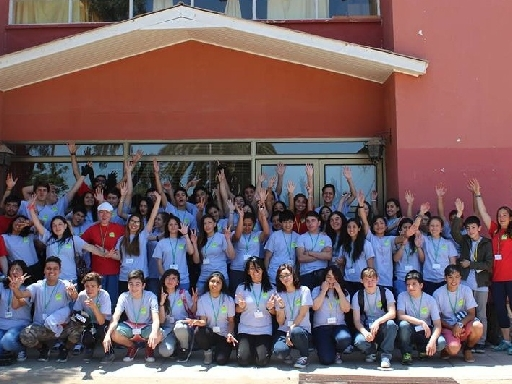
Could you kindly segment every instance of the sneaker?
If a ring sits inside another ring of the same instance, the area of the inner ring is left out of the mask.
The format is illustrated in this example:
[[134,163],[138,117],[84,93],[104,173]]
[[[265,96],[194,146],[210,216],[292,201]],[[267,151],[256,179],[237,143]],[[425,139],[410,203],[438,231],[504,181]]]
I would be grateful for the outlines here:
[[93,349],[89,348],[86,348],[84,354],[84,361],[86,362],[90,362],[92,360],[93,354]]
[[47,345],[43,345],[41,349],[39,349],[39,352],[38,361],[45,362],[46,362],[50,359],[49,358],[50,351]]
[[337,352],[336,355],[335,360],[335,364],[341,364],[343,363],[342,358],[342,357],[341,353]]
[[146,346],[145,353],[145,360],[147,363],[151,363],[155,362],[154,351],[154,349],[148,346]]
[[77,356],[81,353],[83,349],[83,345],[79,344],[76,344],[73,349],[72,354],[73,356]]
[[485,345],[483,344],[476,344],[474,348],[473,347],[473,352],[479,354],[484,354],[485,352]]
[[133,346],[128,348],[127,351],[126,355],[123,359],[123,362],[129,362],[133,361],[138,351],[138,349],[135,345]]
[[109,364],[113,362],[115,358],[115,355],[112,350],[111,352],[104,353],[104,356],[100,362],[102,364]]
[[442,350],[440,355],[441,359],[446,360],[450,358],[450,356],[447,350],[445,349]]
[[391,366],[390,362],[390,358],[387,356],[382,356],[381,359],[380,367],[383,368],[390,368]]
[[185,349],[181,349],[178,353],[177,362],[187,362],[189,358],[189,350]]
[[512,347],[510,341],[504,340],[502,340],[499,345],[493,347],[492,350],[495,351],[505,351]]
[[369,363],[375,362],[377,359],[377,355],[374,353],[370,353],[366,355],[365,361]]
[[412,357],[410,353],[405,353],[402,355],[402,359],[401,363],[404,365],[408,365],[412,364]]
[[64,363],[67,362],[68,358],[68,352],[69,352],[67,348],[64,347],[66,346],[61,346],[60,350],[59,348],[59,353],[56,362],[60,363]]
[[293,359],[291,355],[287,355],[289,356],[286,356],[283,360],[285,364],[289,365],[293,364]]
[[353,352],[354,348],[354,346],[353,345],[349,345],[343,352],[343,354],[351,354]]
[[62,342],[58,341],[53,345],[53,346],[51,350],[51,352],[55,352],[56,353],[60,351],[60,347],[64,344]]
[[475,359],[472,353],[471,349],[467,349],[463,351],[464,361],[468,363],[472,363],[475,362]]
[[421,361],[422,360],[428,357],[428,356],[426,352],[419,352],[418,357]]
[[208,365],[212,364],[213,360],[213,351],[210,349],[204,351],[204,365]]
[[294,365],[294,368],[302,369],[306,367],[307,365],[307,357],[299,357],[296,361]]
[[18,362],[22,362],[26,360],[27,358],[26,353],[27,352],[23,350],[19,352],[18,352],[17,356],[17,360]]

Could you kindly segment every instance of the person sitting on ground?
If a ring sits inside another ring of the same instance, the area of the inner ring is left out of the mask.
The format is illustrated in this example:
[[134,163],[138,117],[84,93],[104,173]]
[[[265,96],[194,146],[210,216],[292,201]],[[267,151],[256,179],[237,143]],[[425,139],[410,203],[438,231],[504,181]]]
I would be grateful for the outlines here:
[[460,265],[450,265],[445,268],[444,272],[446,284],[435,291],[433,295],[437,302],[440,309],[442,326],[442,335],[446,339],[447,347],[442,351],[441,356],[444,360],[450,357],[456,356],[464,344],[463,350],[464,360],[469,363],[475,362],[472,350],[480,339],[483,333],[483,325],[475,316],[477,304],[473,296],[471,288],[465,285],[461,285],[462,273],[462,269]]
[[[105,335],[103,342],[105,353],[110,353],[112,346],[112,341],[128,348],[126,355],[123,359],[124,362],[131,362],[135,357],[139,348],[139,342],[146,342],[146,351],[145,358],[146,362],[150,363],[155,361],[154,354],[155,347],[162,341],[163,335],[160,325],[158,311],[158,301],[156,295],[149,291],[145,291],[145,280],[144,273],[140,270],[133,270],[128,275],[128,291],[124,292],[120,295],[109,327]],[[120,318],[124,311],[127,317],[126,321],[120,322]]]
[[363,269],[360,276],[364,289],[356,292],[352,298],[352,304],[354,324],[358,332],[353,345],[365,353],[367,362],[375,362],[377,357],[376,352],[377,344],[382,353],[380,367],[386,369],[391,368],[391,360],[394,347],[394,343],[397,333],[397,327],[394,321],[396,315],[395,304],[395,300],[391,291],[383,287],[378,286],[378,273],[374,268],[368,267]]
[[69,321],[70,309],[70,303],[76,300],[78,296],[75,286],[64,280],[59,279],[61,268],[61,261],[58,257],[52,256],[46,259],[44,266],[44,279],[30,285],[24,290],[19,289],[28,276],[25,275],[11,279],[10,287],[17,299],[31,299],[34,304],[34,313],[33,322],[21,331],[20,336],[21,343],[28,348],[36,348],[39,352],[38,361],[48,361],[50,350],[47,343],[56,339],[66,339],[65,343],[60,345],[57,362],[62,363],[67,362],[69,349],[79,342],[84,325]]
[[410,270],[405,277],[405,283],[407,291],[402,292],[397,299],[397,312],[399,323],[399,333],[400,347],[402,355],[402,364],[407,365],[412,364],[412,355],[413,345],[416,345],[420,358],[428,356],[433,356],[436,352],[445,348],[446,342],[443,336],[441,336],[441,323],[438,305],[435,299],[422,291],[423,287],[423,276],[418,270]]

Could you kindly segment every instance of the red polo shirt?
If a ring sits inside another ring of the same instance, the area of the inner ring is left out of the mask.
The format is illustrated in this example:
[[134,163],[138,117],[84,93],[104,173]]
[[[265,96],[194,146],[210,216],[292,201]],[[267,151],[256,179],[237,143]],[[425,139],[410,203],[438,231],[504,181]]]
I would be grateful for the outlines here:
[[0,218],[0,234],[5,234],[10,225],[14,220],[14,216],[13,218],[10,218],[4,215],[1,215]]
[[[125,229],[124,226],[116,223],[110,223],[106,226],[101,226],[101,224],[97,223],[88,228],[81,237],[85,241],[98,247],[103,248],[108,251],[115,248],[118,240],[124,233]],[[92,271],[99,273],[101,275],[115,275],[120,273],[120,262],[114,259],[101,257],[92,253],[91,264]]]

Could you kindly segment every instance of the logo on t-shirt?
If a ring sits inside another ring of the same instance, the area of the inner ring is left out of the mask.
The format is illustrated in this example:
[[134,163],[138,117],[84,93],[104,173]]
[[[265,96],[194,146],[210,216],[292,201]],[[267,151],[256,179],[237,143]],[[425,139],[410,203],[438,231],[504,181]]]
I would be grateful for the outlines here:
[[55,298],[57,301],[63,300],[62,299],[62,294],[60,293],[56,293]]
[[115,233],[114,232],[110,232],[109,235],[109,237],[114,238],[115,237]]

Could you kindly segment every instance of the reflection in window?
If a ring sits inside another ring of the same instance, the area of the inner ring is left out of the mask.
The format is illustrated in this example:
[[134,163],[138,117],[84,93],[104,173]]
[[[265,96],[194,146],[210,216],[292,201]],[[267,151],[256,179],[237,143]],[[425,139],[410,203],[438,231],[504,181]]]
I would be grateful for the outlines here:
[[204,142],[202,143],[179,143],[157,144],[132,144],[130,147],[130,152],[134,154],[137,150],[141,150],[146,155],[186,156],[215,155],[251,155],[251,144],[248,142],[224,142],[208,143]]
[[319,154],[357,154],[364,148],[365,142],[359,141],[355,141],[353,142],[309,142],[305,143],[303,142],[261,143],[257,143],[256,148],[256,153],[259,155],[272,155],[276,154],[281,155]]
[[[7,144],[8,148],[13,151],[15,156],[26,157],[70,156],[67,145],[39,144]],[[113,143],[111,144],[76,144],[80,146],[77,151],[77,156],[104,156],[123,155],[123,144],[119,143]]]

